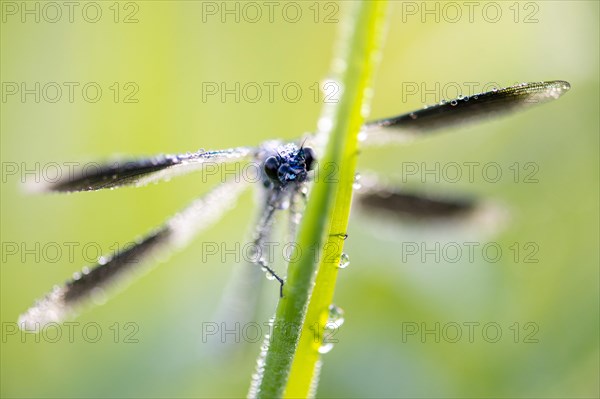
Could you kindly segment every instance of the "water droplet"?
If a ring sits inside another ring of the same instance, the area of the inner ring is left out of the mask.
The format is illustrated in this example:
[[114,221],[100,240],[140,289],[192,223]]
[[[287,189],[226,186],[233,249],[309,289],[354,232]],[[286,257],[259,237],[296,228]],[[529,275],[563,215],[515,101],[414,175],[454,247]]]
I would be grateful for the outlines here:
[[452,100],[450,104],[453,106],[456,106],[458,103],[458,101],[456,100]]
[[497,87],[493,87],[492,90],[492,92],[497,92],[498,90],[498,88]]
[[343,269],[347,267],[350,263],[350,261],[349,257],[346,253],[342,253],[340,257],[339,266],[339,268]]
[[289,199],[284,199],[279,205],[278,209],[283,210],[289,209],[290,203]]
[[361,182],[360,184],[361,175],[357,172],[355,175],[353,185],[353,189],[357,190],[361,188]]
[[463,99],[463,101],[467,101],[471,98],[469,96],[465,96]]
[[329,318],[327,324],[335,324],[336,328],[339,328],[344,322],[345,321],[344,316],[344,311],[339,307],[333,304],[329,306]]
[[458,96],[458,100],[462,100],[464,96],[461,94],[459,95]]
[[413,112],[409,114],[410,118],[414,120],[417,119],[418,116]]
[[478,95],[474,95],[473,99],[474,98],[476,101],[478,99]]
[[329,352],[333,349],[334,345],[333,343],[327,342],[328,343],[324,343],[319,347],[318,352],[321,354],[325,354]]
[[78,280],[82,277],[82,273],[80,272],[74,272],[72,276],[73,280]]
[[294,213],[291,218],[291,222],[296,225],[299,225],[301,221],[302,217],[302,214],[298,212],[299,213]]
[[447,101],[444,99],[443,98],[440,102],[440,105],[442,105],[446,104]]
[[275,277],[268,269],[268,265],[267,261],[263,258],[260,258],[257,262],[258,265],[260,265],[265,275],[268,280],[273,280],[276,278]]
[[367,117],[371,112],[371,108],[369,104],[367,103],[363,103],[361,107],[361,114],[363,117]]

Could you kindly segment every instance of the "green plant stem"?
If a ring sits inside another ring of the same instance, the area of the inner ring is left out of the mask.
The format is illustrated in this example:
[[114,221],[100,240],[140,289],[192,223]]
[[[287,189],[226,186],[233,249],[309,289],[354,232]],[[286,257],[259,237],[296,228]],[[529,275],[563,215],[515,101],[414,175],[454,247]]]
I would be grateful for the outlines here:
[[[320,327],[326,323],[327,313],[333,294],[339,259],[343,245],[343,235],[347,228],[358,147],[357,135],[364,120],[362,113],[367,90],[378,55],[386,1],[343,2],[348,9],[347,17],[341,21],[339,52],[333,65],[345,65],[338,74],[342,96],[332,109],[326,109],[324,117],[331,118],[331,130],[323,158],[319,163],[321,168],[332,166],[339,168],[334,179],[319,178],[315,183],[300,228],[296,245],[288,267],[288,276],[283,296],[278,305],[270,344],[265,358],[264,371],[258,387],[257,396],[263,398],[281,397],[285,395],[307,397],[321,342],[314,339],[315,334],[308,329],[313,319],[318,321]],[[320,259],[322,260],[308,314],[307,307],[313,287],[313,278]],[[322,246],[326,229],[330,232],[327,246]],[[291,374],[294,357],[298,371]],[[292,389],[285,389],[288,383]]]
[[332,303],[339,269],[339,264],[349,220],[358,151],[358,133],[365,119],[360,109],[371,101],[365,93],[370,86],[379,55],[380,46],[383,40],[383,30],[386,6],[385,2],[374,2],[359,21],[355,31],[356,52],[351,59],[354,64],[348,69],[356,69],[352,74],[358,77],[355,99],[351,99],[352,105],[343,157],[340,166],[340,183],[337,189],[334,208],[332,213],[328,239],[324,247],[329,249],[321,260],[302,330],[304,334],[300,337],[285,393],[285,397],[307,397],[311,394],[310,389],[319,377],[315,372],[320,356],[319,349],[322,344],[324,330],[329,318],[329,307]]

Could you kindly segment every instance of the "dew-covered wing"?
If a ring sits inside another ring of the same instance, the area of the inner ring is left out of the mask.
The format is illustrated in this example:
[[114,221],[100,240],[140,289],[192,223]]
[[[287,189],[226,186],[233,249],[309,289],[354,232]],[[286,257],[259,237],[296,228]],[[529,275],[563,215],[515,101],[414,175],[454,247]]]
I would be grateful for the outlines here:
[[374,187],[368,190],[361,191],[357,191],[355,201],[361,209],[370,213],[383,211],[400,218],[418,220],[440,220],[464,216],[472,212],[477,207],[477,202],[472,198],[458,198],[445,197],[413,192],[382,186],[376,188]]
[[60,179],[33,184],[27,184],[31,191],[52,192],[66,192],[91,191],[115,188],[125,186],[141,186],[154,182],[201,169],[211,162],[217,165],[224,163],[242,160],[251,156],[253,148],[241,147],[226,150],[214,151],[206,151],[202,150],[192,153],[173,155],[160,155],[152,157],[130,160],[118,160],[102,163],[92,162],[83,164],[75,168],[62,171]]
[[527,108],[533,105],[543,103],[557,99],[570,89],[570,84],[565,81],[551,81],[549,82],[523,83],[518,85],[477,94],[439,103],[422,109],[394,117],[377,120],[366,124],[364,130],[367,140],[374,139],[381,133],[399,134],[406,133],[410,135],[425,133],[439,129],[452,127],[457,125],[494,117],[511,112]]
[[119,283],[127,281],[159,256],[170,249],[184,246],[200,231],[209,227],[219,220],[222,215],[233,206],[240,193],[247,185],[243,183],[228,182],[221,185],[203,197],[196,200],[183,210],[167,221],[163,226],[149,234],[128,248],[109,256],[102,257],[96,265],[76,273],[71,280],[62,286],[57,286],[49,293],[38,301],[26,312],[19,317],[19,326],[25,330],[37,331],[49,322],[61,322],[75,313],[81,305],[90,301],[100,301],[105,295],[105,289]]

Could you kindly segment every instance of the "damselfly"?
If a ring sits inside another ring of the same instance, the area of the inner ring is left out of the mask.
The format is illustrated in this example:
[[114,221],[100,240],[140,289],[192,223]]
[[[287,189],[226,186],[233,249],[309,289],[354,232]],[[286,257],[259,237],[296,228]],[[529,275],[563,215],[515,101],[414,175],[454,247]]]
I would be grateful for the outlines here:
[[[93,169],[81,170],[59,181],[35,186],[36,190],[47,192],[68,192],[91,191],[129,186],[138,186],[201,169],[210,163],[252,162],[258,165],[258,188],[263,196],[262,207],[253,239],[254,247],[252,262],[263,268],[268,276],[279,281],[281,296],[285,280],[277,275],[261,253],[272,232],[274,216],[278,210],[288,210],[290,214],[290,229],[293,236],[309,193],[309,186],[314,177],[314,169],[323,146],[317,135],[307,135],[295,141],[286,143],[276,140],[266,142],[257,147],[244,147],[213,151],[200,150],[196,152],[177,155],[162,155],[138,160],[112,162]],[[102,294],[108,286],[122,280],[144,264],[150,263],[160,252],[185,245],[200,231],[209,227],[234,205],[237,197],[247,186],[241,178],[225,182],[171,218],[161,227],[153,231],[127,249],[101,258],[95,266],[85,268],[62,286],[57,286],[19,318],[19,323],[22,329],[36,330],[50,322],[61,322],[88,300]],[[562,80],[548,82],[526,83],[447,101],[399,116],[373,121],[364,125],[359,135],[364,146],[382,141],[391,143],[414,138],[439,129],[494,116],[556,99],[570,89],[570,84]],[[474,202],[428,197],[402,191],[382,185],[373,179],[366,190],[357,192],[356,201],[364,208],[382,208],[423,218],[449,216],[467,212],[474,207]]]

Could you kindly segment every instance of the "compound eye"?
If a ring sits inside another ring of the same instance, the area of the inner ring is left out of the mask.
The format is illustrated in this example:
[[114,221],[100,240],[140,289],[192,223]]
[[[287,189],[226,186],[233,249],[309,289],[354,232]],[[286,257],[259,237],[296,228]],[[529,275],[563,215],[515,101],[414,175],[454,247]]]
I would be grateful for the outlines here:
[[266,174],[270,179],[274,180],[278,180],[278,176],[279,162],[275,156],[269,156],[265,161],[264,166],[264,170]]
[[305,161],[306,169],[308,171],[312,170],[315,159],[315,155],[313,150],[309,147],[303,148],[303,149]]

